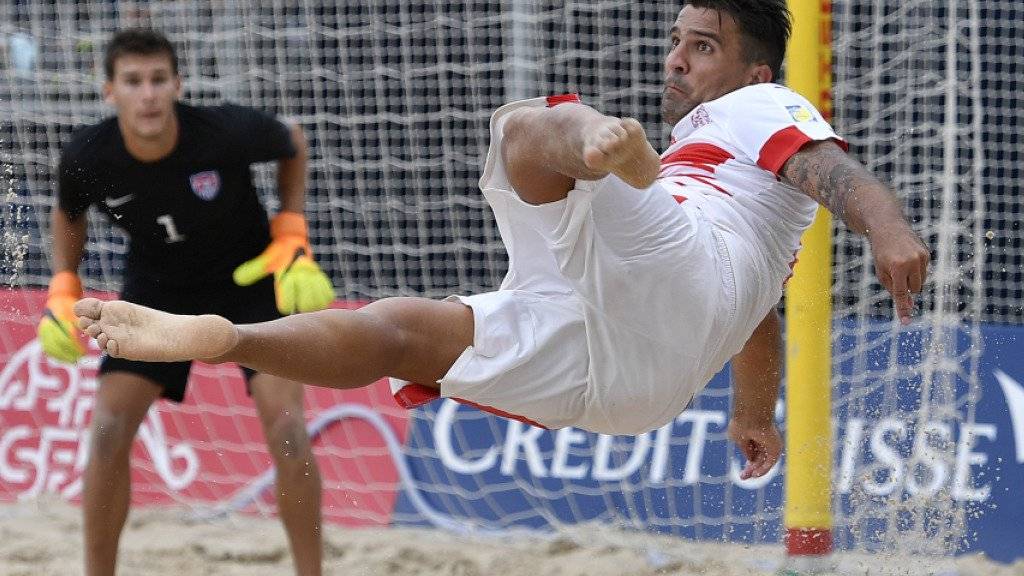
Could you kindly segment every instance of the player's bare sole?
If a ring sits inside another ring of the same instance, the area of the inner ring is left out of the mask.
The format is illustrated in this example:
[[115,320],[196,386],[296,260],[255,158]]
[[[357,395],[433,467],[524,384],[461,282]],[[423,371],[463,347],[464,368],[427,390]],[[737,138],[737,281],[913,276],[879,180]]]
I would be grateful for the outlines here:
[[237,331],[233,324],[223,317],[212,315],[191,316],[171,314],[122,301],[104,301],[86,297],[75,304],[74,311],[79,318],[79,327],[96,340],[100,347],[113,357],[132,360],[164,362],[217,358],[231,350],[238,341]]
[[583,159],[588,168],[596,171],[612,173],[634,188],[643,189],[653,184],[660,170],[660,157],[648,141],[640,123],[634,119],[608,117],[606,122],[594,128],[586,137],[584,144]]

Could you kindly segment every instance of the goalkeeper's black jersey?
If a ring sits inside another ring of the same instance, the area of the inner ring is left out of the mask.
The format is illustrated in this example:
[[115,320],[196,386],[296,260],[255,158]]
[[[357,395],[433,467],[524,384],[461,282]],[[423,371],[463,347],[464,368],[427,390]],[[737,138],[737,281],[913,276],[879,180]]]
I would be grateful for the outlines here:
[[139,162],[126,150],[116,117],[77,130],[62,152],[59,173],[59,205],[72,219],[94,204],[118,227],[128,233],[130,243],[126,263],[126,281],[141,282],[172,289],[229,282],[233,269],[240,263],[259,254],[269,243],[269,222],[253,182],[250,165],[292,156],[296,153],[288,128],[273,116],[254,109],[230,104],[214,107],[194,107],[178,103],[179,139],[176,147],[167,157],[152,163]]

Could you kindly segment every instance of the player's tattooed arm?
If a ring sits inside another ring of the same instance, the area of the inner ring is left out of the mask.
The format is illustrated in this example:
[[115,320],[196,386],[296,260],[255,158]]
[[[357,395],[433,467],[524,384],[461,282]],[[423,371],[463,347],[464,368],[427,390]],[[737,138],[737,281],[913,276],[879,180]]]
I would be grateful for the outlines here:
[[852,230],[865,235],[869,238],[875,258],[876,272],[881,283],[892,293],[898,314],[904,323],[909,322],[914,303],[912,295],[920,292],[927,275],[930,253],[903,215],[901,207],[894,194],[864,167],[848,155],[834,141],[820,141],[809,144],[793,155],[782,168],[781,175],[806,194],[826,207]]
[[894,219],[903,220],[902,213],[894,197],[883,184],[832,141],[812,142],[793,155],[783,167],[781,174],[795,186],[828,209],[854,231],[864,234],[870,233],[871,218],[874,214]]

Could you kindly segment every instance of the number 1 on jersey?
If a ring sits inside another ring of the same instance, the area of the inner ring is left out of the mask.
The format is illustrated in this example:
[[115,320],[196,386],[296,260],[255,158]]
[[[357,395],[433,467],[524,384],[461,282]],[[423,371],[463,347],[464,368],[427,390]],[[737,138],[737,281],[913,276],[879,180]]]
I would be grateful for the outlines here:
[[166,214],[156,218],[156,222],[164,227],[166,232],[165,242],[169,244],[184,241],[186,236],[180,234],[177,230],[171,215]]

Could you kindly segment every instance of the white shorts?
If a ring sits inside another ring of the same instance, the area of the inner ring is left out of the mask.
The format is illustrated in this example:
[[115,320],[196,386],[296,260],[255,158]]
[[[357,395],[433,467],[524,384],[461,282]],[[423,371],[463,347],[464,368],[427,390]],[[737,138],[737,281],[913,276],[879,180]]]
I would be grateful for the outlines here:
[[639,434],[672,421],[719,367],[705,366],[706,350],[718,344],[735,311],[735,297],[725,249],[696,211],[683,208],[660,184],[639,191],[610,176],[598,182],[579,182],[565,200],[538,206],[523,202],[508,183],[501,160],[502,120],[514,107],[546,105],[545,98],[505,105],[491,119],[491,146],[480,186],[492,209],[509,257],[509,271],[498,292],[453,297],[473,308],[475,324],[474,345],[465,351],[441,381],[441,396],[465,400],[534,421],[548,428],[571,426],[608,434]]
[[551,429],[579,425],[586,408],[585,401],[588,384],[588,356],[584,317],[578,300],[570,295],[543,296],[521,291],[503,290],[495,292],[456,298],[473,309],[475,324],[474,345],[463,352],[440,382],[442,396],[468,401]]

